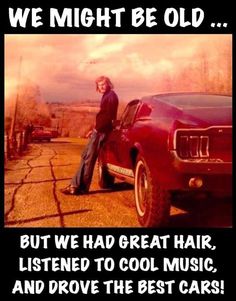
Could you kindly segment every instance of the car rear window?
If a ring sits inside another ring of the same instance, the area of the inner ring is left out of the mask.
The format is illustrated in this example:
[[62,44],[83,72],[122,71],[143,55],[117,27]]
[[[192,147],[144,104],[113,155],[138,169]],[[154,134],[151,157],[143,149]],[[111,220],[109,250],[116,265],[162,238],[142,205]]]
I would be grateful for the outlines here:
[[225,106],[231,107],[232,105],[232,97],[230,96],[216,95],[211,95],[191,94],[189,95],[176,95],[154,96],[154,99],[160,100],[168,103],[177,107],[183,108],[190,107],[227,107]]

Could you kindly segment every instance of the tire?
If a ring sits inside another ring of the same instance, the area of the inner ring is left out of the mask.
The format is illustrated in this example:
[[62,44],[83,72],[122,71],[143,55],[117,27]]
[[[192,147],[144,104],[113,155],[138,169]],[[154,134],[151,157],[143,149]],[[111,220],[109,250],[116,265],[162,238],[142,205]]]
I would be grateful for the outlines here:
[[106,166],[102,164],[102,163],[99,159],[98,162],[98,183],[101,188],[111,188],[113,186],[114,182],[114,177],[111,175],[109,173]]
[[162,227],[167,225],[169,219],[170,213],[170,196],[169,192],[161,188],[156,179],[154,179],[143,157],[139,156],[136,161],[135,172],[135,183],[134,187],[135,201],[137,213],[140,224],[144,227]]

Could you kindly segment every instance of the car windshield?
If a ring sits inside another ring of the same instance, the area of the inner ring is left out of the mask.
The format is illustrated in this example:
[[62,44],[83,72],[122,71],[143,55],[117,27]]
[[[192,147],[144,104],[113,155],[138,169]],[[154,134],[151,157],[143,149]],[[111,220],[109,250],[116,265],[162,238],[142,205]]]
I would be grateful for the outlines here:
[[163,101],[180,108],[203,107],[231,107],[232,105],[232,97],[230,96],[216,95],[212,95],[190,94],[184,94],[174,95],[169,94],[169,95],[154,96],[154,99]]

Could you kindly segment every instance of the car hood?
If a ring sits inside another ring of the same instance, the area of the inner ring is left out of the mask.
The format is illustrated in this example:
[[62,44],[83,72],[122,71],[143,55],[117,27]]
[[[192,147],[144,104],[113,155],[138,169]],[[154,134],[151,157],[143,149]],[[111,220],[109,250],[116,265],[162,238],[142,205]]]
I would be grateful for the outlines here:
[[217,108],[213,107],[204,107],[200,108],[184,108],[183,111],[183,116],[181,116],[185,119],[191,120],[192,122],[196,122],[197,124],[201,124],[206,126],[217,125],[228,125],[232,124],[232,108],[230,107],[221,107]]

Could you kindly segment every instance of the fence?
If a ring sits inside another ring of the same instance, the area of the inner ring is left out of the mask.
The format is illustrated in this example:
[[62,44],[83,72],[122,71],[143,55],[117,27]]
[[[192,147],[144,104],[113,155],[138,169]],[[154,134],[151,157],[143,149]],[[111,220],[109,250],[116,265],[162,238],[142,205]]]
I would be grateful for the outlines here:
[[13,136],[11,137],[7,134],[5,134],[4,139],[4,161],[10,160],[17,156],[17,155],[21,155],[24,150],[26,150],[27,146],[30,141],[30,137],[31,136],[27,135],[26,131],[17,131],[19,132],[15,132]]

